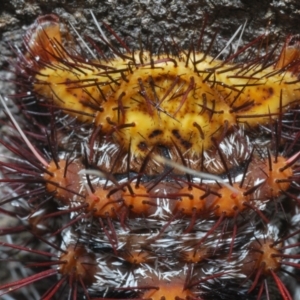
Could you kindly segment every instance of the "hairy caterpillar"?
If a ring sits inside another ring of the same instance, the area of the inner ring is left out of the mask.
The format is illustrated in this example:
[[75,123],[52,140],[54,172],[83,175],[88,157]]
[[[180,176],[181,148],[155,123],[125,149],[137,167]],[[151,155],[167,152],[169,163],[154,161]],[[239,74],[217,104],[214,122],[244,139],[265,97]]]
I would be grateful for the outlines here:
[[[292,299],[278,272],[293,273],[284,266],[298,268],[299,248],[296,240],[299,231],[290,224],[288,232],[281,233],[275,223],[274,212],[277,204],[292,207],[281,210],[292,215],[297,215],[298,198],[292,194],[298,187],[298,149],[281,151],[284,127],[283,120],[291,106],[296,107],[298,98],[298,52],[296,46],[285,45],[278,59],[268,64],[269,55],[250,58],[247,63],[232,64],[234,54],[223,63],[193,49],[172,55],[154,54],[145,51],[131,52],[118,36],[121,50],[114,47],[103,33],[102,38],[114,54],[114,58],[107,58],[99,52],[101,59],[80,57],[75,48],[64,46],[59,19],[52,14],[38,19],[25,36],[26,52],[17,56],[21,76],[33,95],[18,95],[16,100],[28,121],[27,137],[7,108],[7,113],[13,124],[12,131],[2,142],[18,159],[0,162],[4,177],[1,182],[7,183],[10,194],[1,203],[1,213],[20,218],[21,212],[30,218],[39,211],[43,215],[35,222],[31,222],[28,231],[43,244],[43,251],[24,245],[1,242],[3,248],[42,255],[42,262],[32,257],[29,266],[44,269],[23,279],[0,286],[1,296],[35,282],[54,277],[51,287],[45,289],[42,299],[54,299],[66,294],[74,299],[84,297],[91,299],[232,299],[241,295],[246,299],[262,299],[277,292],[284,299]],[[253,139],[248,139],[245,131],[263,124],[271,134],[271,142],[266,146]],[[3,206],[17,199],[23,207],[8,210]],[[206,155],[217,158],[216,167],[205,165]],[[225,173],[224,178],[198,173],[204,169],[212,173]],[[2,228],[2,234],[18,233],[18,228]],[[51,220],[51,226],[40,231],[39,226],[46,220]],[[275,292],[269,283],[270,277],[277,288]],[[292,124],[292,131],[297,132],[298,127]],[[109,163],[103,161],[103,156],[108,158]]]
[[[211,136],[217,139],[221,136],[224,127],[246,121],[249,126],[267,123],[271,116],[276,116],[285,111],[288,105],[299,99],[298,82],[293,72],[297,67],[297,59],[286,48],[275,65],[267,66],[263,60],[254,59],[246,64],[235,65],[212,58],[205,53],[198,53],[194,51],[178,53],[177,56],[155,56],[149,52],[123,53],[116,52],[118,56],[107,63],[104,59],[100,60],[81,61],[74,57],[63,48],[58,20],[52,16],[46,16],[47,20],[39,19],[27,35],[29,63],[38,72],[35,76],[33,87],[36,94],[43,99],[52,101],[55,106],[60,107],[84,122],[94,122],[95,127],[100,127],[99,134],[110,135],[122,147],[137,156],[145,156],[156,144],[170,147],[175,143],[182,153],[189,152],[190,157],[199,157],[202,149],[206,150],[212,146]],[[41,48],[47,54],[41,55]]]

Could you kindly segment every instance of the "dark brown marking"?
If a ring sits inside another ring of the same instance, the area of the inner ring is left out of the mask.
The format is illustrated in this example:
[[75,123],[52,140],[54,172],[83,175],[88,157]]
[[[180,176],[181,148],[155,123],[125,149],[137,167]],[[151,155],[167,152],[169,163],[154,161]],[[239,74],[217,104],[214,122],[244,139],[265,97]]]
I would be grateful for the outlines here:
[[141,142],[136,146],[142,151],[147,151],[148,148],[146,143],[145,142]]
[[197,128],[200,134],[201,139],[204,140],[205,136],[203,131],[201,127],[198,123],[194,122],[193,125],[193,126]]
[[181,139],[181,134],[180,136],[179,130],[174,129],[173,131],[172,129],[172,133],[177,139]]
[[161,130],[157,129],[155,130],[147,137],[152,138],[153,138],[157,136],[162,134],[164,132]]
[[174,129],[173,131],[172,129],[172,134],[179,140],[181,145],[185,148],[187,149],[191,148],[192,144],[191,142],[184,140],[181,136],[179,132],[179,130]]
[[192,143],[188,141],[182,139],[181,141],[181,145],[187,149],[191,148],[192,147]]
[[270,98],[274,93],[274,90],[271,86],[268,90]]

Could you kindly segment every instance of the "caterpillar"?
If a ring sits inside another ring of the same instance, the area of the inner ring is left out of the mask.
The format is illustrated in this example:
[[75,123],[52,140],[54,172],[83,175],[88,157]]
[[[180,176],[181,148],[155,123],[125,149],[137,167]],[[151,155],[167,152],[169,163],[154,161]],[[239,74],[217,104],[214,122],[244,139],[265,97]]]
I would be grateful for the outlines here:
[[[56,15],[47,15],[38,18],[24,36],[24,52],[18,52],[16,69],[21,92],[13,97],[22,112],[24,120],[18,122],[7,107],[5,96],[1,101],[10,122],[10,133],[0,141],[12,155],[0,163],[7,196],[1,200],[0,214],[16,218],[18,226],[0,228],[0,234],[10,239],[0,243],[7,258],[18,261],[17,252],[29,257],[25,265],[36,273],[28,272],[24,278],[0,285],[0,295],[4,297],[32,284],[36,287],[32,297],[44,299],[146,299],[273,299],[293,299],[285,283],[299,268],[299,229],[293,218],[298,215],[299,151],[297,142],[299,87],[298,72],[299,48],[289,37],[278,57],[272,60],[272,51],[260,56],[249,56],[247,62],[236,61],[237,56],[246,52],[262,39],[245,46],[222,61],[197,50],[192,43],[189,50],[181,50],[174,53],[153,53],[142,48],[133,52],[109,26],[103,25],[117,41],[118,47],[100,30],[100,42],[111,50],[111,58],[104,54],[96,41],[89,40],[83,44],[89,55],[83,56]],[[13,237],[26,230],[32,238],[20,243],[14,242]],[[267,139],[268,143],[261,142],[261,138]]]
[[[248,62],[249,66],[235,65],[217,60],[204,53],[191,52],[187,53],[178,53],[177,57],[167,56],[156,57],[149,52],[123,53],[106,63],[103,59],[86,62],[71,56],[61,45],[62,38],[58,21],[54,16],[46,16],[47,20],[39,19],[27,33],[27,51],[31,56],[25,61],[40,73],[35,75],[33,90],[43,99],[53,101],[54,105],[68,111],[82,122],[93,122],[95,127],[99,129],[99,134],[108,135],[121,147],[132,153],[133,157],[144,157],[156,145],[170,147],[175,143],[181,153],[188,153],[190,158],[199,158],[202,150],[212,147],[211,137],[218,139],[228,124],[237,124],[244,121],[250,126],[267,123],[271,117],[285,111],[289,104],[297,100],[299,96],[297,81],[293,72],[297,69],[297,52],[287,47],[276,64],[268,67],[260,63],[259,59]],[[42,48],[46,53],[44,58],[40,53]],[[41,63],[47,66],[41,68]]]

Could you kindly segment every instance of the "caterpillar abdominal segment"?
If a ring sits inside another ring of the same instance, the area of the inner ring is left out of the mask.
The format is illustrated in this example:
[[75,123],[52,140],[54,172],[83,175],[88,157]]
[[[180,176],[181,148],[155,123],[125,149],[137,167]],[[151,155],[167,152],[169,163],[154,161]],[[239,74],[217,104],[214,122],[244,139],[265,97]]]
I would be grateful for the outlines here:
[[[122,54],[110,60],[108,65],[104,59],[87,61],[79,58],[66,50],[62,43],[61,30],[57,17],[50,15],[38,19],[29,32],[33,32],[32,37],[27,33],[27,43],[28,59],[25,61],[35,67],[33,89],[40,98],[53,102],[55,106],[64,110],[81,121],[91,123],[100,128],[99,134],[110,137],[124,149],[129,149],[133,156],[143,157],[154,147],[160,144],[171,149],[174,142],[182,153],[188,152],[190,158],[200,157],[202,149],[207,150],[212,146],[211,137],[220,138],[224,128],[244,121],[250,126],[267,123],[271,118],[275,118],[299,98],[298,82],[294,73],[289,71],[292,58],[283,51],[278,62],[272,66],[265,67],[255,60],[252,66],[219,61],[203,53],[193,53],[193,56],[184,52],[172,57],[155,56],[148,52]],[[44,57],[40,52],[48,53]]]
[[[279,299],[293,299],[285,283],[299,271],[299,227],[297,223],[299,210],[299,167],[300,147],[297,139],[299,128],[299,48],[297,40],[288,38],[279,56],[272,60],[270,53],[249,57],[247,62],[238,61],[236,57],[256,47],[255,41],[221,61],[197,50],[191,45],[190,51],[180,50],[173,54],[134,51],[107,25],[103,25],[117,41],[117,46],[100,30],[100,43],[109,49],[109,55],[104,55],[97,41],[78,37],[89,55],[81,55],[74,39],[55,14],[37,18],[24,37],[24,54],[18,54],[16,69],[20,92],[13,97],[24,118],[18,122],[5,103],[7,97],[0,98],[8,119],[8,133],[0,142],[11,155],[0,160],[1,182],[6,197],[0,200],[0,216],[11,216],[18,225],[0,228],[0,235],[8,239],[0,242],[5,257],[30,269],[23,278],[0,285],[0,297],[15,293],[32,284],[38,299],[123,299],[158,300],[223,299],[270,300],[276,293]],[[19,233],[27,230],[30,237],[26,242],[17,240]],[[292,115],[293,122],[285,122]]]

